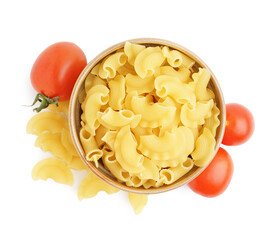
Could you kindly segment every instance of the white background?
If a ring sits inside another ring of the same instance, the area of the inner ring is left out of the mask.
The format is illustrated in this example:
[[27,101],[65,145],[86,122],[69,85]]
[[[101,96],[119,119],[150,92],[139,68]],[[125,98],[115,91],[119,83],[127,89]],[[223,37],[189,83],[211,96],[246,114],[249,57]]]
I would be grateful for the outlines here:
[[[275,239],[276,192],[275,121],[275,106],[276,90],[275,86],[276,44],[275,30],[276,18],[274,1],[183,1],[143,1],[125,1],[119,0],[109,1],[31,1],[1,1],[0,6],[1,119],[1,157],[0,180],[1,187],[0,210],[0,239],[120,239],[252,239]],[[79,201],[77,197],[77,188],[83,174],[76,176],[74,188],[51,181],[33,181],[31,177],[32,167],[40,160],[49,155],[34,147],[35,137],[26,134],[26,123],[34,113],[22,105],[31,103],[35,95],[30,82],[29,76],[32,65],[39,53],[53,43],[60,41],[72,41],[81,47],[89,60],[108,47],[121,41],[140,37],[149,37],[162,38],[181,44],[194,52],[206,62],[218,78],[227,103],[238,102],[248,107],[255,116],[256,129],[254,135],[248,143],[237,147],[225,147],[233,159],[235,168],[232,182],[225,193],[215,198],[206,198],[194,193],[186,186],[167,193],[149,196],[149,201],[141,214],[135,216],[127,198],[127,194],[122,192],[112,195],[101,192],[95,198]]]

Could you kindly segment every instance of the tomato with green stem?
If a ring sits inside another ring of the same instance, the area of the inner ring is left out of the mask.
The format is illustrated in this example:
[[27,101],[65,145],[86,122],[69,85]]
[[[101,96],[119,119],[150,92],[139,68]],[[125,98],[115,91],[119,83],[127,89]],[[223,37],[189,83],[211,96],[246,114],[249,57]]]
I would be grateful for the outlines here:
[[46,107],[50,104],[57,104],[58,100],[62,101],[69,100],[71,95],[72,90],[77,79],[80,74],[84,68],[87,64],[86,56],[83,52],[78,46],[73,43],[69,42],[59,42],[50,46],[43,51],[38,57],[33,65],[31,72],[31,83],[35,90],[39,93],[36,98],[33,104],[38,101],[41,102],[41,106],[35,110],[39,111]]
[[227,188],[232,178],[234,166],[233,168],[233,162],[230,155],[222,148],[220,148],[212,161],[203,172],[187,185],[195,192],[203,196],[208,197],[214,197],[219,195],[223,193]]

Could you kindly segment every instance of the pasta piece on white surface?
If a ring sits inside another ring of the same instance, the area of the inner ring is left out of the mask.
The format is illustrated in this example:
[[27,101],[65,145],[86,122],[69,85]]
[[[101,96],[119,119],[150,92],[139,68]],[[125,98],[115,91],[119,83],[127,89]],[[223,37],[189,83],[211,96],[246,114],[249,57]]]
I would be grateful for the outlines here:
[[131,204],[131,206],[132,206],[135,213],[135,214],[139,214],[144,208],[148,201],[148,195],[143,194],[139,194],[129,193],[129,200]]

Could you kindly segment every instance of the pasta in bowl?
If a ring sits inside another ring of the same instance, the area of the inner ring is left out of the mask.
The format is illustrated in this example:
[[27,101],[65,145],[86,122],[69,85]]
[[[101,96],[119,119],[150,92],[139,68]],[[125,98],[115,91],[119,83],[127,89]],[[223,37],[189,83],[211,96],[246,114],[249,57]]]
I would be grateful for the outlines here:
[[117,44],[100,54],[88,64],[79,77],[75,85],[71,96],[69,108],[69,119],[70,129],[74,144],[80,156],[86,165],[101,179],[111,185],[125,191],[148,194],[159,193],[174,189],[187,183],[193,179],[205,169],[217,152],[223,136],[225,124],[225,105],[220,87],[214,75],[205,63],[194,54],[180,45],[162,39],[136,39]]

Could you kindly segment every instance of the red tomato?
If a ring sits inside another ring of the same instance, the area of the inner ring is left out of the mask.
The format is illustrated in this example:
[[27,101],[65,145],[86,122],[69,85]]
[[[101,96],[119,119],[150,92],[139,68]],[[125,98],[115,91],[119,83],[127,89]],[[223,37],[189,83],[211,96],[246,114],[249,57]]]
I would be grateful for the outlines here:
[[69,99],[74,85],[79,75],[87,64],[86,56],[83,52],[78,46],[73,43],[67,42],[59,42],[52,45],[47,48],[39,55],[34,64],[31,71],[31,81],[33,86],[37,92],[41,93],[50,98],[56,97],[60,97],[61,102]]
[[248,140],[252,135],[254,130],[254,119],[252,113],[245,107],[239,104],[233,103],[231,103],[226,105],[226,126],[224,136],[222,142],[223,144],[228,145],[238,145],[242,144]]
[[187,185],[195,192],[203,196],[208,197],[214,197],[219,195],[225,191],[229,184],[231,180],[233,173],[233,163],[231,157],[223,148],[219,148],[218,152],[212,161],[204,171]]

